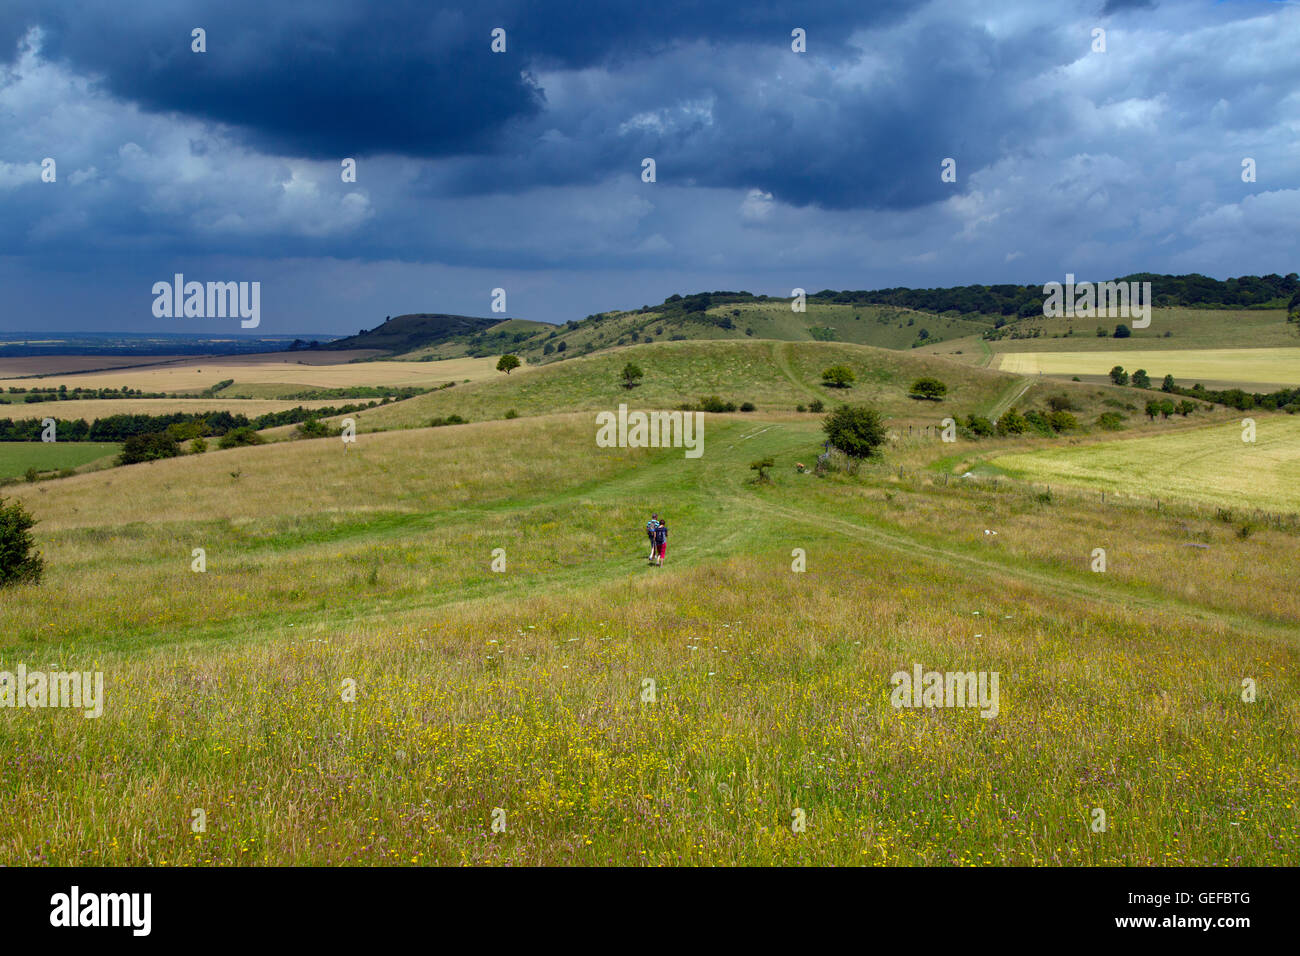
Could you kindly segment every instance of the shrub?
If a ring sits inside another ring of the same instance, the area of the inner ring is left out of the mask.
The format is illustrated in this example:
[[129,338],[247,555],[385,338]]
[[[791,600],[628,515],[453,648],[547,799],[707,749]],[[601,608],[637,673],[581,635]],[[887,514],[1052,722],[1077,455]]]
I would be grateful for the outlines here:
[[916,380],[911,386],[909,397],[926,400],[941,401],[948,390],[946,384],[935,378],[924,377]]
[[205,438],[200,436],[193,439],[190,448],[192,454],[200,454],[206,452],[208,448],[208,444]]
[[1170,374],[1167,374],[1163,380],[1161,390],[1167,392],[1173,392],[1176,386],[1174,377]]
[[29,483],[36,483],[39,479],[39,471],[34,467],[28,467],[24,473],[24,479]]
[[467,420],[455,413],[445,417],[436,417],[430,421],[430,427],[440,427],[468,423]]
[[751,412],[756,411],[756,406],[752,402],[746,401],[741,404],[739,408],[740,412]]
[[311,418],[297,425],[296,430],[297,434],[301,437],[311,439],[328,437],[330,433],[329,427],[318,419]]
[[1151,382],[1148,374],[1145,369],[1138,369],[1133,374],[1131,379],[1133,387],[1147,389],[1151,389]]
[[1114,385],[1121,386],[1125,386],[1129,383],[1129,378],[1127,373],[1122,366],[1118,366],[1113,367],[1109,374],[1111,380]]
[[819,398],[809,403],[808,410],[813,413],[821,413],[824,409],[824,404]]
[[823,422],[823,428],[832,446],[855,460],[871,457],[886,439],[887,433],[883,419],[877,410],[865,405],[841,405],[830,413]]
[[1047,403],[1050,410],[1054,412],[1063,411],[1070,411],[1077,410],[1078,407],[1073,400],[1073,399],[1063,393],[1047,397]]
[[1112,411],[1101,413],[1097,420],[1097,425],[1104,430],[1114,431],[1123,429],[1126,418],[1122,414]]
[[709,396],[702,396],[699,400],[694,410],[717,413],[732,412],[736,411],[736,406],[734,402],[724,401],[717,395],[711,395]]
[[1047,417],[1050,427],[1056,432],[1062,432],[1072,430],[1078,427],[1077,419],[1071,413],[1061,410],[1051,412]]
[[261,445],[267,442],[266,438],[250,427],[239,427],[231,430],[221,437],[218,443],[220,448],[225,449],[244,446]]
[[841,388],[850,388],[856,377],[851,368],[842,364],[828,367],[822,373],[823,384],[828,387]]
[[1114,338],[1126,338],[1131,336],[1131,331],[1127,325],[1123,323],[1121,323],[1116,326],[1114,333]]
[[33,548],[34,542],[29,532],[36,522],[18,500],[6,506],[4,498],[0,498],[0,587],[23,583],[37,584],[45,567],[41,554]]
[[965,423],[966,429],[977,437],[988,437],[995,434],[995,429],[992,423],[985,417],[971,414],[967,416]]
[[117,460],[118,465],[124,465],[179,456],[181,450],[175,438],[164,431],[131,436],[126,439]]
[[1048,419],[1042,412],[1035,409],[1025,413],[1025,419],[1027,426],[1040,434],[1049,436],[1055,434]]
[[805,405],[800,404],[796,406],[796,412],[803,413],[807,411],[807,409]]
[[759,483],[767,483],[771,480],[767,473],[767,469],[774,467],[775,462],[771,456],[750,463],[749,468],[757,472],[755,481]]
[[517,410],[512,408],[506,411],[504,418],[508,420],[519,418],[519,414]]
[[996,430],[999,435],[1022,434],[1026,429],[1027,423],[1023,415],[1013,408],[1009,410],[1000,417],[996,424]]

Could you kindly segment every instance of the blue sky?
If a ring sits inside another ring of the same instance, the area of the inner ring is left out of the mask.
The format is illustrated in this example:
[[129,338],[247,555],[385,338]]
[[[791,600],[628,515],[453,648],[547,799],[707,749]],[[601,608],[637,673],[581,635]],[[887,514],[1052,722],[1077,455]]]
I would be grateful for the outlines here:
[[[189,280],[261,282],[261,334],[350,333],[406,311],[489,314],[492,289],[506,289],[508,315],[556,322],[661,301],[671,293],[733,288],[788,296],[791,289],[929,286],[1110,277],[1136,271],[1233,275],[1295,272],[1300,266],[1300,4],[1158,0],[760,3],[312,2],[136,0],[128,4],[11,0],[0,15],[0,330],[239,332],[231,319],[155,319],[151,286],[180,272]],[[357,160],[356,183],[340,179],[343,158]],[[206,30],[206,53],[192,52],[192,28]],[[506,52],[491,52],[492,29],[506,30]],[[641,181],[643,158],[656,160],[656,183]],[[941,162],[956,160],[956,182],[941,182]],[[806,53],[791,50],[793,29],[806,31]],[[1242,182],[1242,159],[1255,160],[1256,181]],[[55,160],[55,182],[40,178],[45,157]],[[1105,29],[1105,52],[1093,51],[1095,29]]]

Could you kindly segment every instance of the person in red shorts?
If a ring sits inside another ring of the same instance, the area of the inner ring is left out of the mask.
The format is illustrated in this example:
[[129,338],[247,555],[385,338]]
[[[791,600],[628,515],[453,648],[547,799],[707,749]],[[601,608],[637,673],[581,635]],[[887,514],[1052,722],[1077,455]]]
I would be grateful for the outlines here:
[[668,533],[668,527],[666,521],[661,520],[655,530],[655,542],[657,550],[657,565],[662,567],[666,553],[666,541]]

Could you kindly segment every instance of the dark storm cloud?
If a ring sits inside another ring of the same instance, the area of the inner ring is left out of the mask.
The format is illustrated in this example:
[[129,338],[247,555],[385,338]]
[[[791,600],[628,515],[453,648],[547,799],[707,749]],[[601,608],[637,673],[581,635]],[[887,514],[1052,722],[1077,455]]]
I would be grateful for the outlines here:
[[1154,0],[1106,0],[1101,12],[1106,15],[1126,9],[1151,8],[1155,6]]
[[[840,49],[848,30],[857,24],[887,22],[909,6],[897,0],[863,7],[853,2],[827,3],[793,17],[764,4],[740,5],[722,2],[620,3],[604,7],[577,3],[493,2],[427,3],[338,0],[290,6],[247,0],[215,4],[152,2],[96,6],[50,3],[19,5],[0,21],[4,55],[10,57],[24,28],[41,27],[45,55],[100,78],[109,91],[144,108],[224,123],[242,132],[250,144],[286,155],[315,158],[384,153],[434,157],[491,151],[490,134],[542,111],[544,98],[528,71],[549,65],[579,68],[635,54],[652,54],[682,40],[713,36],[720,44],[755,39],[786,44],[793,25],[812,31],[825,50]],[[494,56],[489,49],[491,29],[507,29],[508,53]],[[196,26],[207,30],[207,53],[198,56],[190,51],[190,30]]]

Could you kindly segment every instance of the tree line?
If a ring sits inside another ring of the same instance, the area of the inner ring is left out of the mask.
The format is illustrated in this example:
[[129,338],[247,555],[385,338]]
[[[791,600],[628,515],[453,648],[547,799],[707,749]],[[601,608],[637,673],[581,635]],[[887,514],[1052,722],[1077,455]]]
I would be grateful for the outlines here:
[[[326,418],[374,407],[380,403],[372,401],[333,407],[308,409],[302,406],[257,416],[251,419],[244,414],[221,411],[204,413],[138,414],[119,414],[96,419],[92,424],[83,419],[73,420],[55,419],[58,441],[124,441],[131,437],[166,432],[169,426],[196,423],[202,428],[200,434],[219,437],[237,429],[246,428],[254,430],[299,423],[316,418]],[[0,441],[13,442],[40,441],[44,427],[42,418],[16,419],[0,419]]]

